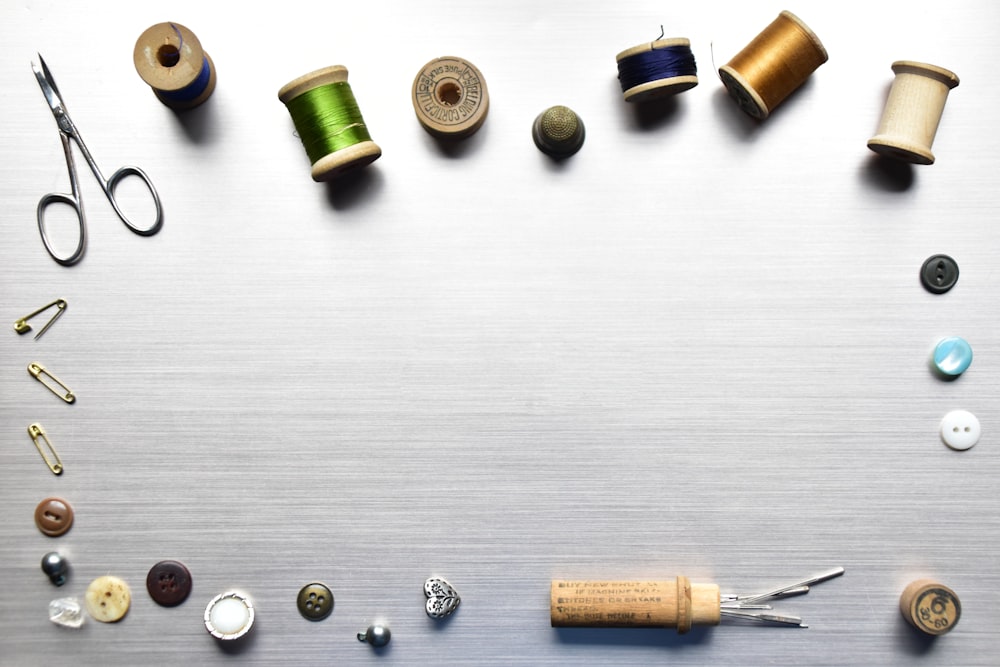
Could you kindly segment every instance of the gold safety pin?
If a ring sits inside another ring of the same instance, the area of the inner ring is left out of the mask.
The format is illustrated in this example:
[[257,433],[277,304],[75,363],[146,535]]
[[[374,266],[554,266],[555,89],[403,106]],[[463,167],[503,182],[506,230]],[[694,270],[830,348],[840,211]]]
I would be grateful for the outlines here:
[[[55,450],[48,438],[46,433],[40,423],[32,423],[27,430],[40,454],[52,473],[59,475],[63,472],[63,465],[58,454]],[[54,458],[54,462],[50,459],[39,440],[43,440],[48,450]]]
[[14,328],[17,333],[23,335],[33,329],[27,321],[53,307],[57,307],[57,311],[43,328],[34,336],[35,341],[42,336],[65,311],[67,303],[64,299],[58,299],[14,322]]
[[[75,400],[75,394],[60,380],[41,365],[35,362],[33,362],[28,365],[27,369],[30,375],[40,382],[44,386],[67,403],[73,403]],[[58,389],[42,380],[43,375],[48,377],[58,385]]]

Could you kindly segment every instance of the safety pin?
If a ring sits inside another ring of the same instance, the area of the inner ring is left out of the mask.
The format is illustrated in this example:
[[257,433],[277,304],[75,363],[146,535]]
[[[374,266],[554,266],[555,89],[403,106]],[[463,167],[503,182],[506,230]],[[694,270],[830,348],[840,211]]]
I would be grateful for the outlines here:
[[[30,375],[40,382],[44,386],[67,403],[73,403],[75,400],[75,394],[65,384],[41,365],[37,363],[33,362],[28,365],[27,369]],[[59,389],[45,382],[42,378],[43,375],[48,377],[58,385]],[[64,392],[60,394],[60,390]]]
[[14,322],[14,328],[17,333],[23,335],[33,329],[27,321],[53,307],[57,307],[57,311],[43,328],[34,336],[35,341],[42,336],[65,311],[67,303],[64,299],[58,299]]
[[[59,475],[63,472],[63,465],[58,454],[55,450],[48,438],[46,433],[40,423],[32,423],[27,430],[32,440],[46,464],[54,474]],[[42,446],[40,439],[43,440],[48,450],[56,461],[51,461]]]

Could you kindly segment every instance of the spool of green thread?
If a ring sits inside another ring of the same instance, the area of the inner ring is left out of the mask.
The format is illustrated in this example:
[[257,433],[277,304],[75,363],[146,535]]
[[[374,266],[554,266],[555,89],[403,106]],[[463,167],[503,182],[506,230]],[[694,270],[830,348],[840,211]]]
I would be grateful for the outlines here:
[[371,139],[348,81],[348,69],[338,65],[317,70],[293,80],[279,90],[278,97],[288,110],[308,156],[312,163],[312,179],[318,182],[329,181],[346,172],[369,164],[381,156],[381,149]]

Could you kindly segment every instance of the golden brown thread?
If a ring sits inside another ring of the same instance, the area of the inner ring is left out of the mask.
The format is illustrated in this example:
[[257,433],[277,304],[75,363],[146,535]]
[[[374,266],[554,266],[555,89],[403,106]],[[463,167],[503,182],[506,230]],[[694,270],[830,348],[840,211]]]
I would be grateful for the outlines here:
[[719,73],[731,95],[735,98],[745,112],[760,119],[766,118],[773,109],[804,82],[812,72],[828,60],[828,55],[820,40],[803,22],[790,12],[784,10],[780,15],[724,66],[719,69]]

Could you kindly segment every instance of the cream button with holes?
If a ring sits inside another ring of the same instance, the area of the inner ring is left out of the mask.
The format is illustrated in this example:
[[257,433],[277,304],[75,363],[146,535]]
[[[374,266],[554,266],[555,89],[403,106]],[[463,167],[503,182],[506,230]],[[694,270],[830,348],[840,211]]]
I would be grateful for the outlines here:
[[981,433],[980,421],[971,413],[965,410],[954,410],[945,415],[941,422],[941,438],[947,446],[955,450],[967,450],[974,446],[979,440]]
[[129,609],[131,598],[130,589],[126,582],[115,576],[102,576],[92,581],[88,587],[85,596],[85,600],[87,611],[95,620],[106,623],[116,622],[123,618]]

